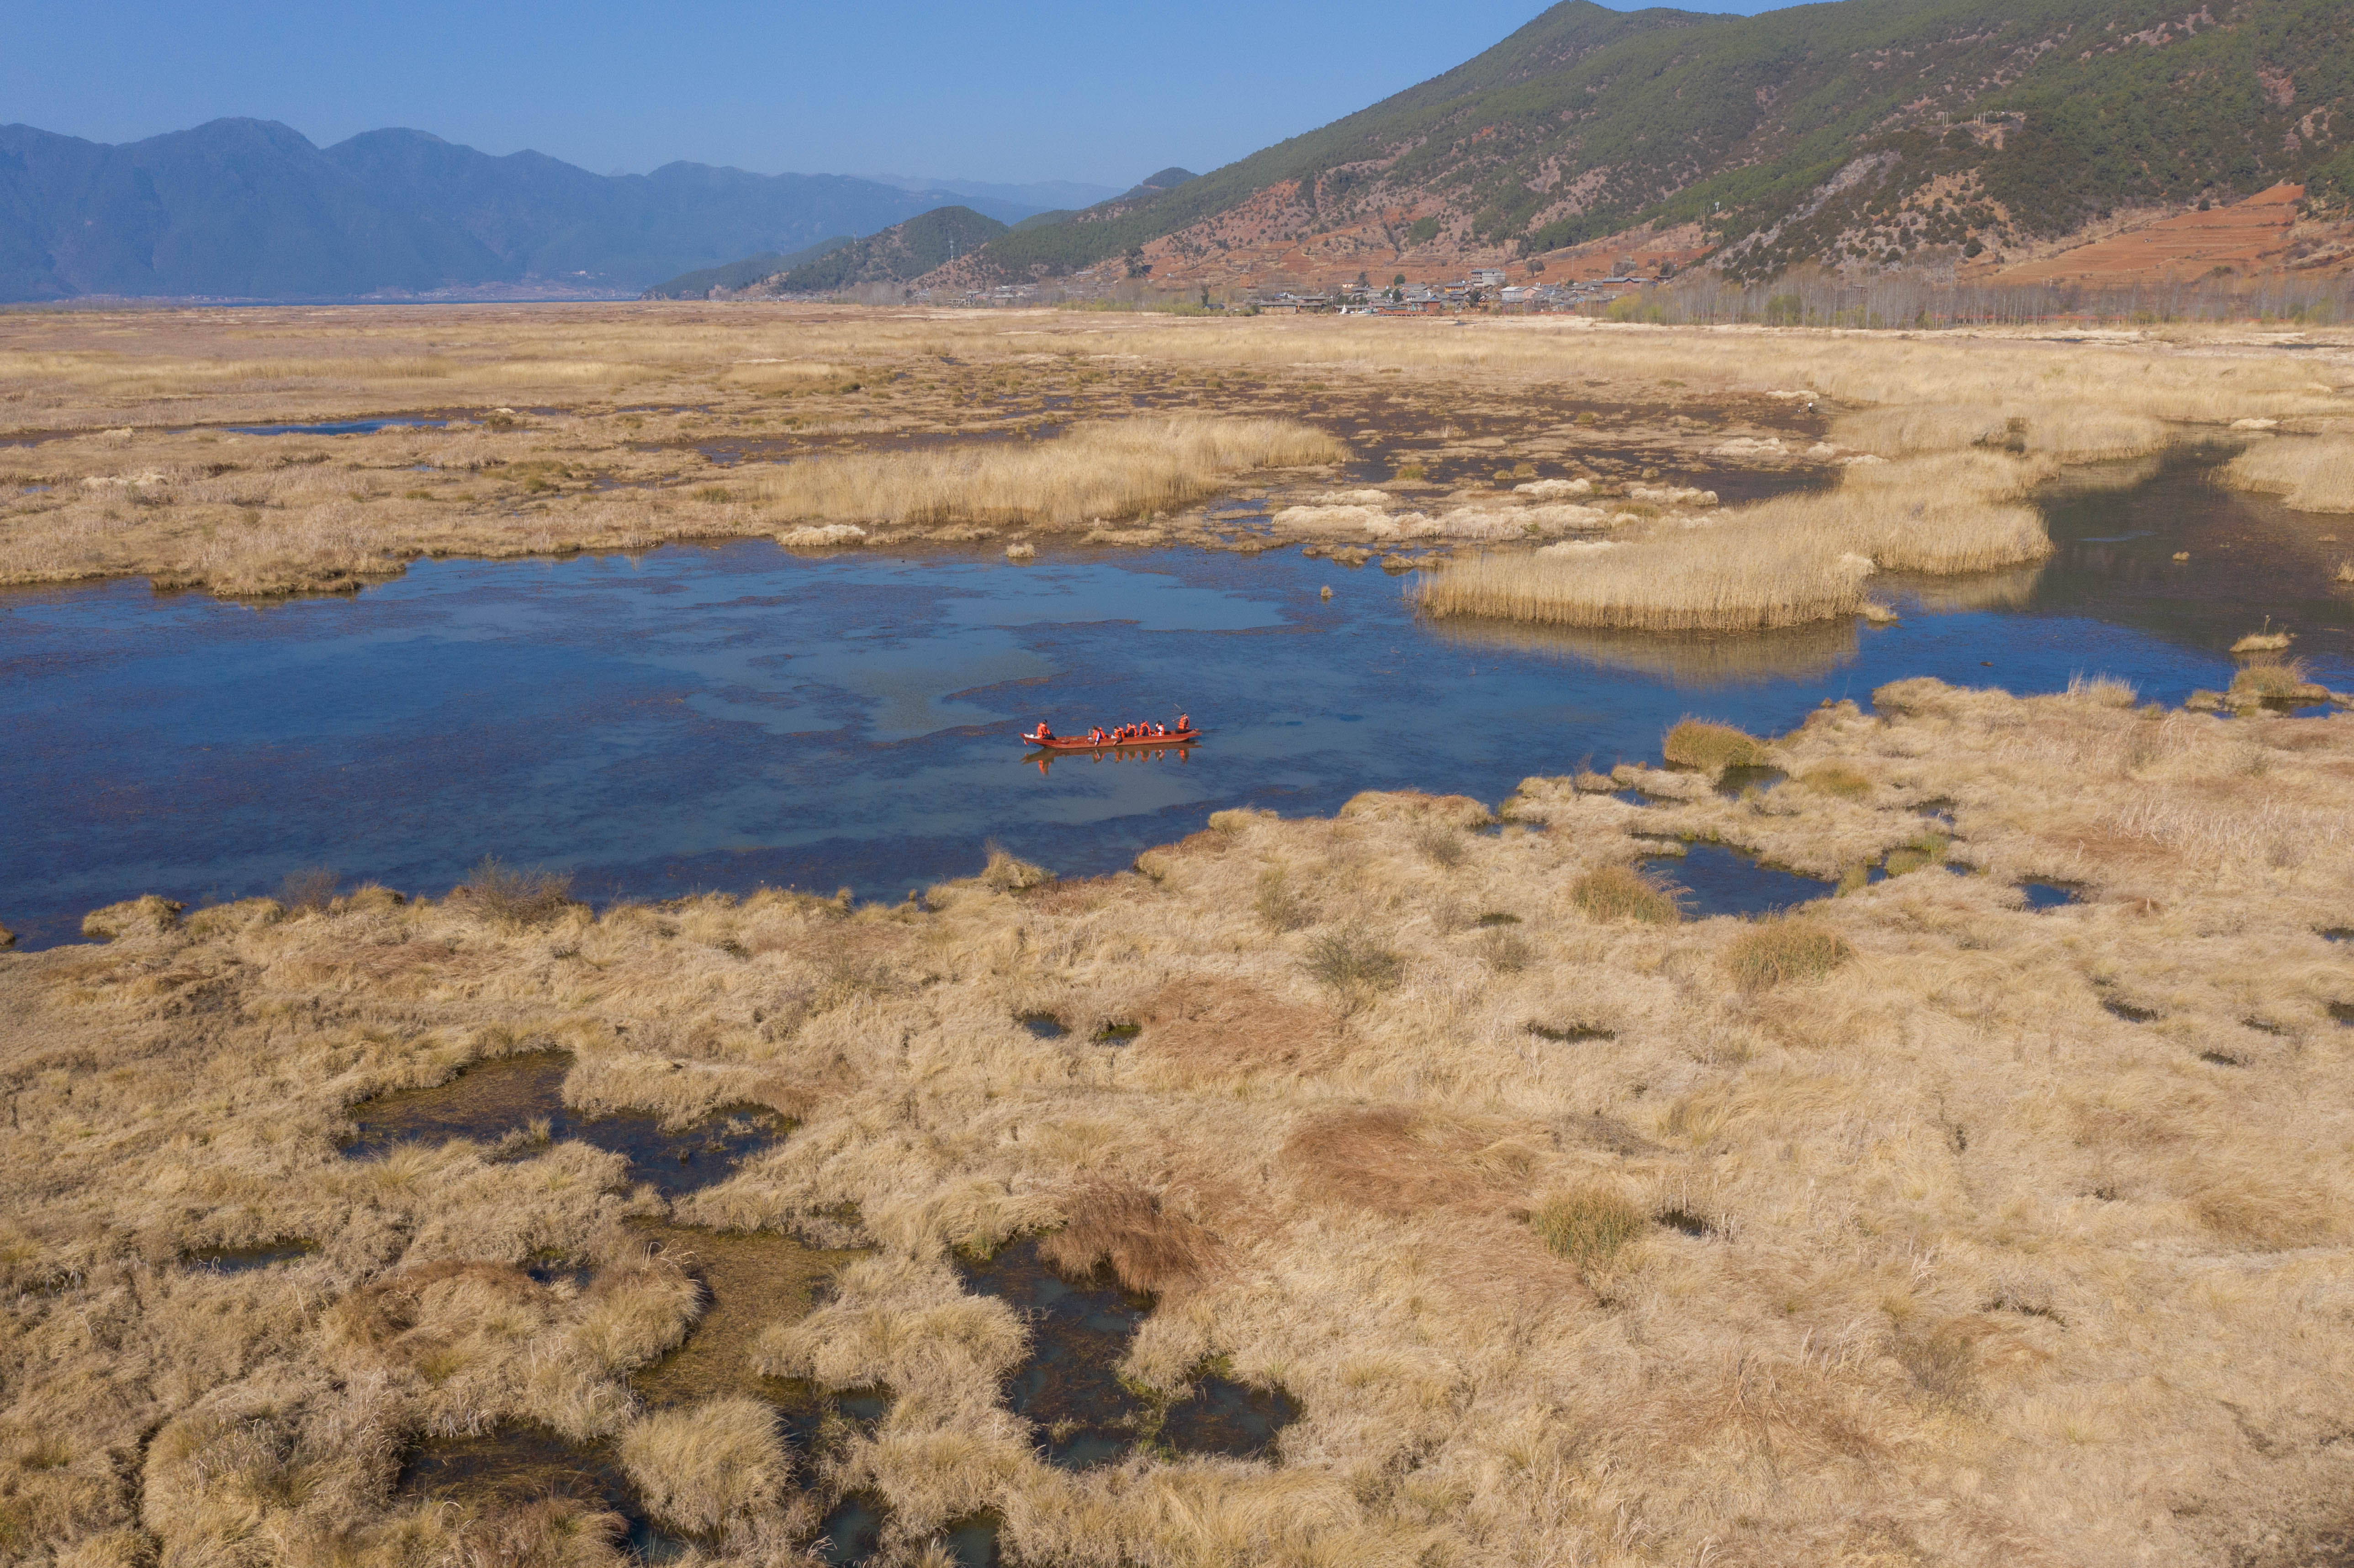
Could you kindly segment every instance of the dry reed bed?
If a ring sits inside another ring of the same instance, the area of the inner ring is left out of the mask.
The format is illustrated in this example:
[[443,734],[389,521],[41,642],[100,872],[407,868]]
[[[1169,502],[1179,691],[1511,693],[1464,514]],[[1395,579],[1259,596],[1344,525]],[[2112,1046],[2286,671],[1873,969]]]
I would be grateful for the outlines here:
[[2338,434],[2312,439],[2282,439],[2261,441],[2235,458],[2222,471],[2236,488],[2278,495],[2285,504],[2296,510],[2317,513],[2354,513],[2354,440]]
[[[1118,1565],[1858,1563],[2289,1565],[2343,1526],[2354,1468],[2354,1203],[2349,1033],[2326,1009],[2354,999],[2354,963],[2316,932],[2354,924],[2354,723],[2142,711],[2113,683],[2028,702],[1921,681],[1827,709],[1761,750],[1791,781],[1734,801],[1695,775],[1625,771],[1671,804],[1628,807],[1602,780],[1529,779],[1486,836],[1476,802],[1367,795],[1329,821],[1235,811],[1116,877],[1052,885],[1011,862],[893,910],[769,893],[516,925],[369,891],[307,914],[257,900],[186,916],[136,903],[106,915],[113,943],[0,958],[0,1065],[8,1091],[0,1503],[12,1559],[38,1563],[614,1562],[578,1510],[393,1505],[398,1455],[421,1436],[527,1419],[615,1443],[650,1499],[718,1562],[779,1562],[827,1497],[871,1487],[894,1509],[888,1562],[917,1563],[942,1520],[992,1506],[1018,1561]],[[626,1376],[688,1330],[695,1298],[622,1222],[663,1205],[579,1144],[504,1161],[465,1142],[351,1162],[334,1150],[345,1107],[488,1055],[552,1044],[576,1052],[568,1097],[686,1116],[758,1099],[801,1119],[790,1139],[673,1213],[685,1224],[855,1231],[874,1250],[806,1317],[779,1303],[752,1347],[758,1370],[894,1388],[891,1414],[822,1467],[784,1449],[737,1394],[649,1412]],[[1107,1255],[1163,1294],[1124,1369],[1140,1385],[1172,1389],[1212,1356],[1300,1400],[1277,1463],[1141,1457],[1076,1475],[1045,1467],[996,1393],[1024,1332],[1002,1305],[962,1292],[948,1254],[1056,1226],[1062,1255]],[[1659,918],[1617,873],[1659,833],[1713,836],[1826,873],[1890,853],[1978,868],[1901,874],[1785,925]],[[227,1278],[177,1267],[183,1249],[290,1236],[321,1244],[311,1259]],[[512,1266],[549,1250],[598,1263],[588,1287],[536,1285]],[[2083,903],[2031,915],[2011,884],[2028,875],[2081,882]],[[1950,802],[1954,842],[1921,846],[1928,800]],[[1144,1025],[1132,1045],[1092,1043],[1110,1020]],[[1041,1041],[1016,1021],[1040,1011],[1070,1027]],[[1695,730],[1708,759],[1759,753]]]
[[[2185,430],[2249,420],[2309,426],[2344,410],[2342,355],[2285,355],[2209,333],[2167,341],[2051,344],[2022,334],[1879,334],[1625,327],[1563,319],[1488,320],[1467,331],[1362,320],[1125,321],[1042,313],[867,312],[832,307],[651,305],[527,308],[26,313],[0,318],[0,420],[11,430],[68,433],[0,451],[0,584],[143,572],[160,583],[251,594],[348,588],[397,572],[419,553],[482,556],[641,548],[669,540],[865,527],[870,545],[1166,512],[1218,485],[1296,482],[1290,470],[1179,466],[1101,424],[1135,415],[1137,400],[1258,423],[1315,407],[1317,425],[1410,475],[1421,451],[1492,461],[1501,484],[1534,461],[1574,474],[1596,439],[1555,406],[1564,389],[1617,407],[1607,440],[1665,477],[1726,447],[1774,466],[1823,461],[1833,449],[1779,445],[1776,414],[1829,402],[1837,448],[1897,458],[1988,447],[2035,462],[2142,452]],[[399,412],[455,417],[453,428],[337,439],[241,438],[190,426],[338,419]],[[1454,514],[1511,532],[1495,495],[1475,489],[1447,501]],[[987,436],[1006,449],[865,451],[947,435]],[[1107,537],[1215,541],[1197,518]],[[1526,434],[1464,441],[1452,421],[1468,409]],[[715,440],[790,447],[790,461],[705,454]],[[973,518],[953,493],[967,468],[991,491]],[[1094,438],[1060,448],[1037,431],[1094,419]],[[1403,482],[1389,486],[1402,509],[1431,499]],[[1253,444],[1202,436],[1193,448]]]
[[1840,488],[1670,523],[1628,543],[1458,560],[1420,587],[1417,600],[1426,613],[1649,631],[1769,630],[1855,614],[1865,609],[1869,577],[1876,570],[1942,574],[1980,572],[2040,559],[2052,549],[2039,515],[2024,497],[2050,466],[1980,451],[1960,451],[1849,469]]
[[790,465],[758,482],[755,494],[789,519],[834,523],[906,524],[970,524],[990,528],[1062,528],[1183,507],[1254,470],[1317,467],[1343,460],[1347,450],[1327,434],[1291,420],[1180,417],[1092,423],[1040,446],[815,459]]

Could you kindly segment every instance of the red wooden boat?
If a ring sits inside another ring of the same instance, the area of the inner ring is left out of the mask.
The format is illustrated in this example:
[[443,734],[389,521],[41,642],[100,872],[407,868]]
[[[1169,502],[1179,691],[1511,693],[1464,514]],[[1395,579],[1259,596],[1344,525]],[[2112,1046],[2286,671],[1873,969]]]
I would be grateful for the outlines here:
[[1051,736],[1042,740],[1035,731],[1023,734],[1019,738],[1027,746],[1048,751],[1108,751],[1125,749],[1144,749],[1191,745],[1199,739],[1203,732],[1196,726],[1181,731],[1117,739],[1094,740],[1084,735],[1073,736]]

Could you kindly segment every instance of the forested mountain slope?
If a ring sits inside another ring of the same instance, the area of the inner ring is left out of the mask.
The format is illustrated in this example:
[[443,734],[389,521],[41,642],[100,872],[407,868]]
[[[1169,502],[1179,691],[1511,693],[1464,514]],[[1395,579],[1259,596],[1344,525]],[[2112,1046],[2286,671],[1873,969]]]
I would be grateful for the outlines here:
[[1369,109],[1140,202],[1123,197],[1057,223],[1034,222],[994,242],[953,281],[1054,276],[1146,249],[1182,259],[1270,238],[1354,259],[1372,238],[1395,255],[1432,243],[1507,255],[1537,253],[1649,224],[1696,224],[1729,272],[1762,276],[1805,259],[1884,261],[1925,243],[2020,245],[2070,233],[2125,206],[2161,207],[2241,197],[2286,180],[2309,184],[2317,199],[2343,201],[2353,181],[2354,6],[2338,0],[1843,0],[1742,18],[1656,9],[1625,14],[1567,0],[1469,62]]

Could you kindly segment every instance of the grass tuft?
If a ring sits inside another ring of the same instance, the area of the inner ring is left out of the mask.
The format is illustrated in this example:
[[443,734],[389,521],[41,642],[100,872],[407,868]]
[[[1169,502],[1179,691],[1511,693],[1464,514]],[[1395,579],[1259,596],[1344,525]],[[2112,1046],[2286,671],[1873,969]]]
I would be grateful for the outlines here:
[[1051,885],[1056,880],[1055,874],[1040,866],[1018,859],[1002,847],[992,842],[987,846],[988,859],[980,879],[986,885],[998,892],[1019,892]]
[[1640,1207],[1612,1187],[1592,1185],[1548,1197],[1532,1213],[1531,1224],[1549,1249],[1573,1265],[1590,1284],[1610,1276],[1648,1229],[1648,1216]]
[[1312,979],[1338,991],[1384,991],[1395,988],[1405,977],[1402,958],[1360,927],[1351,924],[1330,930],[1310,940],[1302,966]]
[[1572,898],[1577,908],[1590,918],[1605,922],[1629,921],[1649,924],[1676,924],[1682,916],[1675,898],[1658,882],[1629,866],[1609,864],[1583,874],[1572,888]]
[[1815,766],[1798,775],[1797,780],[1802,786],[1816,792],[1850,800],[1860,800],[1869,795],[1872,788],[1872,779],[1852,765],[1838,760],[1831,760]]
[[1734,726],[1687,718],[1674,726],[1663,741],[1663,758],[1671,765],[1694,768],[1714,775],[1730,767],[1754,767],[1765,765],[1768,751],[1759,741]]
[[2230,689],[2232,697],[2271,703],[2288,703],[2326,699],[2326,694],[2312,683],[2307,667],[2302,660],[2279,661],[2268,658],[2243,666],[2235,674]]
[[1446,825],[1432,823],[1420,827],[1414,835],[1415,847],[1431,863],[1443,868],[1451,869],[1463,863],[1467,853],[1461,833]]
[[1782,916],[1756,924],[1728,946],[1725,965],[1744,990],[1760,991],[1788,982],[1819,980],[1853,959],[1853,949],[1842,936],[1821,923],[1801,916]]

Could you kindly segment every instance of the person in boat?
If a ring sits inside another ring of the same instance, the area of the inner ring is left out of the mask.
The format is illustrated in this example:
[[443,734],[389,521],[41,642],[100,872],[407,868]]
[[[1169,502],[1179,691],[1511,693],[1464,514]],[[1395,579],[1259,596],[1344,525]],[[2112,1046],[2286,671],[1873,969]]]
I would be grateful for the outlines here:
[[1042,744],[1051,742],[1054,738],[1051,728],[1042,720],[1038,725],[1033,738]]
[[1177,733],[1182,734],[1190,729],[1189,715],[1181,714],[1176,726]]

